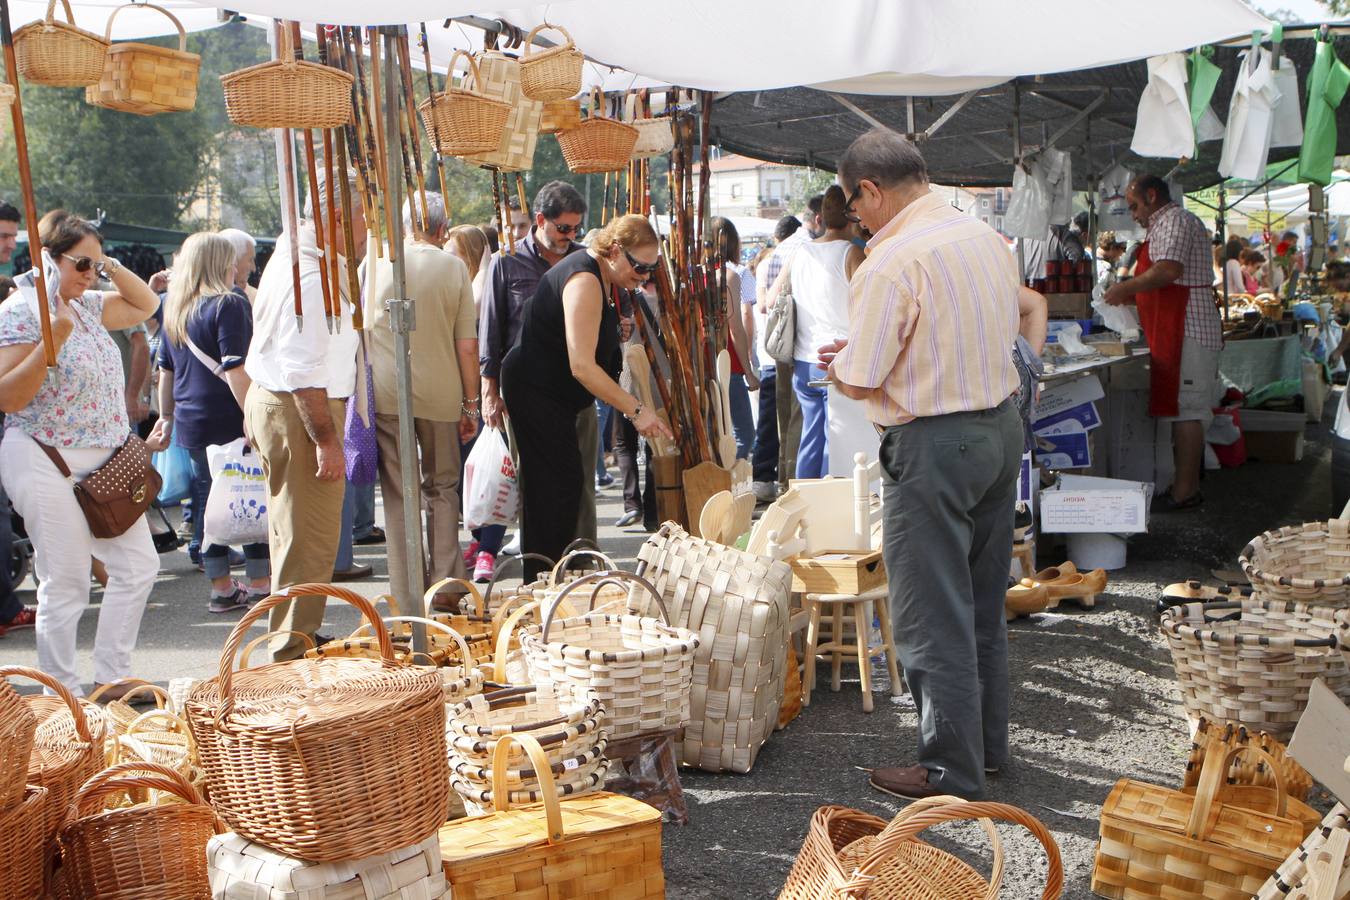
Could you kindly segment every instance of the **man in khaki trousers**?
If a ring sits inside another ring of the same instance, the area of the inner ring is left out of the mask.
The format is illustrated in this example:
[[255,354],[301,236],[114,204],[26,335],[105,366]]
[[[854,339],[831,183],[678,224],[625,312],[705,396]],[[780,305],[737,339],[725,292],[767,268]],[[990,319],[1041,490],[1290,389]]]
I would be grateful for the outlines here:
[[[264,270],[253,307],[254,335],[244,367],[252,382],[246,402],[245,421],[248,437],[262,460],[269,488],[269,543],[275,589],[330,581],[336,559],[345,483],[345,461],[343,447],[344,401],[355,391],[358,332],[351,325],[352,302],[344,293],[336,299],[342,326],[330,334],[325,320],[324,281],[313,221],[322,221],[325,210],[315,210],[312,196],[306,201],[305,220],[297,227],[302,322],[296,317],[290,241],[281,240]],[[325,596],[299,598],[272,608],[268,628],[315,636],[323,621]],[[298,658],[307,646],[297,635],[282,635],[271,642],[274,661]],[[359,204],[353,209],[351,227],[358,255],[365,252],[366,226]],[[350,191],[356,190],[354,173],[347,173]],[[321,169],[319,197],[326,196]],[[345,293],[348,281],[344,274],[338,281]],[[337,256],[340,267],[355,263]]]

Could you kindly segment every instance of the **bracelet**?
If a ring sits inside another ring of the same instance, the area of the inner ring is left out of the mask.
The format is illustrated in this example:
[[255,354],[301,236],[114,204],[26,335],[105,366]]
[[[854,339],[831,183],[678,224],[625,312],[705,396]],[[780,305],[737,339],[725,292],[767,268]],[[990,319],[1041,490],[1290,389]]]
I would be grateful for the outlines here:
[[639,401],[633,413],[624,415],[625,419],[633,423],[641,415],[644,410],[643,402]]
[[473,406],[467,403],[462,403],[461,408],[461,416],[476,421],[481,419],[481,414],[479,410]]

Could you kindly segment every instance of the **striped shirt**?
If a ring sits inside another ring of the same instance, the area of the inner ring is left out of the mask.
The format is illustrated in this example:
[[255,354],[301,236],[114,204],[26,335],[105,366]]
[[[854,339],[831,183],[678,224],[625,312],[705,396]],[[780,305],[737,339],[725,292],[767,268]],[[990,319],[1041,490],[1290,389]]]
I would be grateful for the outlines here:
[[1217,351],[1223,348],[1222,326],[1213,291],[1212,243],[1209,230],[1202,220],[1172,201],[1153,212],[1149,219],[1147,236],[1150,261],[1155,263],[1164,259],[1181,263],[1183,271],[1176,284],[1189,288],[1185,320],[1184,336],[1196,341],[1204,348]]
[[880,426],[902,425],[916,418],[993,408],[1018,390],[1018,377],[1010,354],[1019,328],[1017,266],[1003,239],[988,226],[952,207],[943,197],[931,193],[906,206],[868,244],[868,256],[851,277],[849,301],[849,343],[834,361],[835,375],[846,384],[873,390],[864,402],[869,419]]

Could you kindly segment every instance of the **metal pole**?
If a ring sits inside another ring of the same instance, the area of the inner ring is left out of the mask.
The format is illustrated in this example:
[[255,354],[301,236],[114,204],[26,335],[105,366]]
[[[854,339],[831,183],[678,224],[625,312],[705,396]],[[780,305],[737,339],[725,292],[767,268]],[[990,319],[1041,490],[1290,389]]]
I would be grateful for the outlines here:
[[1218,188],[1218,204],[1217,231],[1221,246],[1225,248],[1224,257],[1224,264],[1222,276],[1224,317],[1227,321],[1229,306],[1229,291],[1226,264],[1226,193],[1223,181],[1220,181]]
[[[400,251],[403,239],[401,162],[397,153],[389,152],[386,157],[387,187],[386,205],[393,276],[393,297],[384,300],[395,339],[395,375],[398,415],[399,457],[401,467],[408,595],[396,598],[408,614],[426,614],[420,606],[424,575],[420,487],[412,405],[411,332],[416,328],[414,303],[406,294],[405,255]],[[384,110],[385,145],[392,148],[399,146],[400,110],[397,40],[404,33],[404,26],[381,27],[385,47]],[[427,651],[425,629],[420,623],[412,623],[412,650],[423,653]]]
[[[1013,150],[1014,166],[1020,166],[1022,162],[1022,143],[1020,129],[1021,125],[1020,104],[1020,85],[1014,80],[1013,87]],[[1024,283],[1028,280],[1025,268],[1025,253],[1024,238],[1019,237],[1017,241],[1017,255],[1019,276]]]

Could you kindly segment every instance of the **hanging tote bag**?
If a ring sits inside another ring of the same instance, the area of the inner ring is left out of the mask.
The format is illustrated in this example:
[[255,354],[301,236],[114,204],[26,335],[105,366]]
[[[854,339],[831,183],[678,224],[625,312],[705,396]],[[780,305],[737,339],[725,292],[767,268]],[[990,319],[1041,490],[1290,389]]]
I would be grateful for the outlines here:
[[795,301],[789,288],[782,291],[768,312],[766,320],[765,348],[772,359],[776,362],[791,365],[794,360],[795,338]]
[[378,478],[378,454],[375,429],[375,410],[372,371],[366,349],[364,331],[359,344],[360,363],[355,394],[347,399],[344,435],[344,445],[347,480],[358,485],[374,484]]

